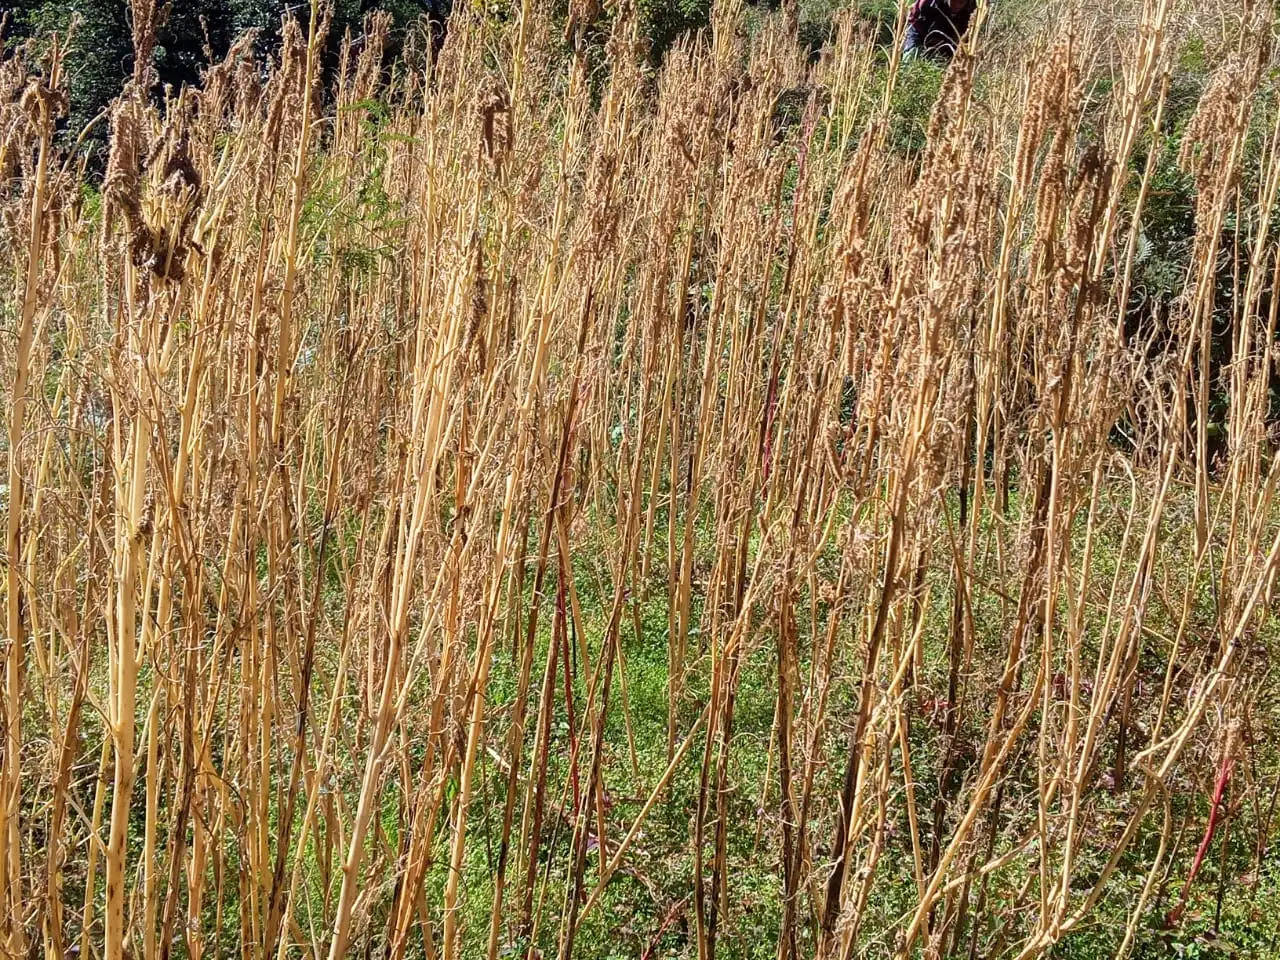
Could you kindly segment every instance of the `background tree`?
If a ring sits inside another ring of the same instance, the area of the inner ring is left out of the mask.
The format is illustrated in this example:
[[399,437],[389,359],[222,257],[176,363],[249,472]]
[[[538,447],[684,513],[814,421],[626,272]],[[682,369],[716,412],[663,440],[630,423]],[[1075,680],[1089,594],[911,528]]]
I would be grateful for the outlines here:
[[[14,0],[5,41],[14,42],[33,38],[38,42],[56,35],[72,35],[68,56],[70,109],[63,133],[74,140],[92,123],[85,140],[94,167],[100,166],[107,125],[97,119],[133,74],[134,60],[129,5],[123,0]],[[203,67],[225,55],[231,43],[246,30],[257,32],[259,52],[269,56],[278,46],[281,24],[286,15],[305,13],[305,6],[280,0],[208,0],[199,4],[169,3],[160,8],[154,66],[157,82],[153,94],[198,82]],[[336,64],[336,53],[346,30],[358,31],[366,14],[382,9],[392,14],[393,28],[387,54],[397,56],[406,28],[425,17],[442,23],[452,9],[452,0],[334,0],[326,63],[331,70]]]

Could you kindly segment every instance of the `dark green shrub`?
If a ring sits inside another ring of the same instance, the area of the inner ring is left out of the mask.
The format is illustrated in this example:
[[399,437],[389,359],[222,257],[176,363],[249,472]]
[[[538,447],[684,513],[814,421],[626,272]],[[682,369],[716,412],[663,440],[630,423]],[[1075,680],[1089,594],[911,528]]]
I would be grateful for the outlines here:
[[654,57],[658,58],[685,32],[702,28],[708,25],[711,9],[711,0],[640,0],[639,5],[642,28],[650,44]]

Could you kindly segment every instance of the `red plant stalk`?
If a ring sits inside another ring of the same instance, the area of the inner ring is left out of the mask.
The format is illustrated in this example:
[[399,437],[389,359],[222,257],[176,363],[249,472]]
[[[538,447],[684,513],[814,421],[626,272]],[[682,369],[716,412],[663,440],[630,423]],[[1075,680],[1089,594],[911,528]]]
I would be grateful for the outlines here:
[[667,913],[653,938],[641,956],[641,960],[651,960],[662,937],[684,911],[689,901],[689,896],[674,904]]
[[1224,805],[1224,796],[1234,763],[1229,747],[1223,755],[1214,789],[1209,817],[1204,835],[1195,855],[1189,874],[1184,883],[1177,906],[1168,914],[1165,923],[1166,928],[1176,925],[1180,920],[1185,909],[1191,886],[1201,867],[1204,858],[1213,840],[1217,826],[1220,813]]

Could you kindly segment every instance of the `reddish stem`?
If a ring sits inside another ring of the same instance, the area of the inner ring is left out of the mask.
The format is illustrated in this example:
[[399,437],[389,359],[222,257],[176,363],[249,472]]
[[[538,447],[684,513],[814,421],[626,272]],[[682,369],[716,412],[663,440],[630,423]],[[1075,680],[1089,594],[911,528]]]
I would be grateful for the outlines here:
[[1201,867],[1204,858],[1213,840],[1221,811],[1224,805],[1224,795],[1234,763],[1229,750],[1225,750],[1223,755],[1214,789],[1209,817],[1204,835],[1195,856],[1189,873],[1184,883],[1177,906],[1169,913],[1165,921],[1166,928],[1176,925],[1180,920],[1185,909],[1191,886]]

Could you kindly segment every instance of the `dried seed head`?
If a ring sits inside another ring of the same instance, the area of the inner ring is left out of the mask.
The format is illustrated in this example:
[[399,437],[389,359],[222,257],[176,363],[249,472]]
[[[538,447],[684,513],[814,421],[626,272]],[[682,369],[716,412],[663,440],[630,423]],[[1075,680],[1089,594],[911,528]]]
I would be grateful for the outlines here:
[[103,222],[104,236],[110,236],[114,224],[114,217],[117,213],[123,216],[132,235],[140,234],[145,228],[142,222],[140,173],[146,148],[143,130],[141,102],[136,95],[123,98],[117,102],[112,112],[110,123],[111,139],[103,186],[106,214]]
[[480,145],[484,156],[491,161],[496,171],[502,168],[513,146],[514,136],[509,94],[505,86],[495,76],[488,76],[477,93],[476,108],[480,118]]
[[140,90],[148,90],[157,83],[158,75],[154,65],[154,60],[158,29],[167,18],[171,6],[158,7],[155,0],[131,0],[131,12],[134,61],[133,85]]
[[237,96],[250,98],[257,112],[258,73],[253,64],[253,49],[257,35],[255,30],[241,36],[232,44],[223,60],[205,71],[201,88],[195,92],[199,117],[208,123],[211,130],[221,129],[233,116],[237,103]]

